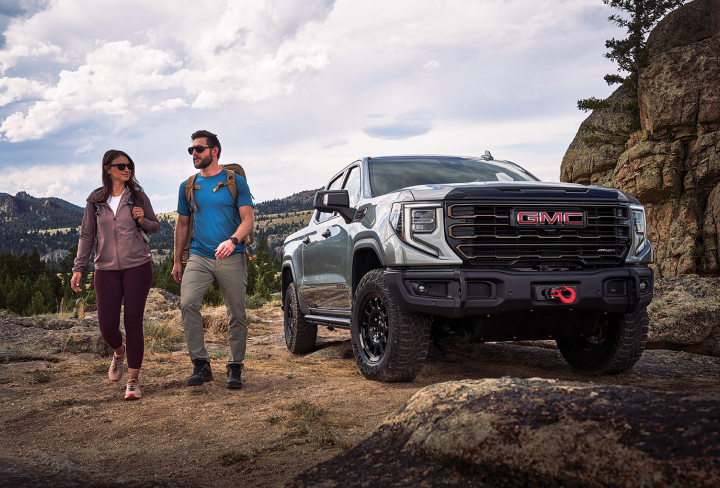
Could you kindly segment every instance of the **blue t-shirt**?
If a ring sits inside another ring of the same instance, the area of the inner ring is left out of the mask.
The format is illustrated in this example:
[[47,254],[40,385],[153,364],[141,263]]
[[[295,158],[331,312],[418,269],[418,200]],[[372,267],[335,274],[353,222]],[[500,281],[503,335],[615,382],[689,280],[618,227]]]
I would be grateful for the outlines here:
[[[241,223],[238,207],[247,206],[254,206],[252,200],[249,188],[245,179],[237,174],[235,179],[238,192],[237,207],[228,188],[224,186],[215,191],[219,183],[225,183],[227,179],[227,172],[224,168],[220,173],[211,177],[204,177],[198,174],[195,180],[195,187],[193,194],[197,208],[194,218],[192,243],[190,249],[190,254],[195,254],[215,260],[215,251],[220,244],[229,239]],[[180,185],[177,211],[179,215],[190,216],[191,212],[190,206],[185,196],[185,181]],[[245,246],[242,242],[234,248],[233,254],[245,252]]]

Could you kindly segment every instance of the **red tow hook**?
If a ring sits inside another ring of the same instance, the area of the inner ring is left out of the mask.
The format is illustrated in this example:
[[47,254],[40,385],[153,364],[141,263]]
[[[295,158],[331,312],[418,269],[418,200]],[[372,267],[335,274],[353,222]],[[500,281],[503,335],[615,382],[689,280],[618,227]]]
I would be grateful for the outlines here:
[[[558,298],[562,303],[566,304],[570,304],[574,302],[576,298],[576,294],[574,290],[565,286],[561,289],[550,289],[548,295],[552,298]],[[569,297],[565,297],[562,292],[569,292]]]

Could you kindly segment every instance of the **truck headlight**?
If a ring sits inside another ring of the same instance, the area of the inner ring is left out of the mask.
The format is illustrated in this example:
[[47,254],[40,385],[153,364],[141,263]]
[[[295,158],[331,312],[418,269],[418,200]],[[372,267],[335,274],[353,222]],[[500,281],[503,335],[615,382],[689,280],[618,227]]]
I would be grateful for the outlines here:
[[444,240],[444,229],[439,227],[439,214],[442,208],[442,204],[414,203],[394,203],[389,218],[390,224],[400,239],[416,248],[433,255],[438,256],[438,243],[434,241]]
[[630,249],[626,259],[627,263],[649,263],[653,262],[652,250],[647,250],[649,243],[647,233],[647,228],[646,215],[644,207],[640,205],[630,205],[630,214],[631,236],[632,240]]
[[436,208],[430,209],[411,209],[411,226],[413,234],[416,233],[430,233],[435,231],[436,227]]

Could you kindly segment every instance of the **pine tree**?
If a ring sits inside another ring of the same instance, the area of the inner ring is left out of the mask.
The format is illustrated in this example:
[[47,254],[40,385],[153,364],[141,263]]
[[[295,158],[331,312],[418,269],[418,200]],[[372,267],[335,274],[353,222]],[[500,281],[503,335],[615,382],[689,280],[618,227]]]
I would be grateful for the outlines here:
[[598,109],[609,109],[630,114],[631,122],[624,127],[617,130],[613,130],[593,124],[583,124],[582,128],[589,135],[583,139],[584,143],[591,147],[601,144],[623,145],[632,133],[640,129],[640,120],[639,105],[636,97],[640,72],[646,66],[649,56],[646,43],[648,34],[657,23],[669,11],[681,6],[687,0],[603,0],[604,4],[609,5],[625,14],[614,14],[608,17],[608,21],[617,26],[627,29],[627,36],[623,39],[611,39],[606,41],[606,47],[609,51],[603,56],[617,63],[619,74],[607,74],[604,79],[608,85],[620,84],[627,87],[633,95],[628,103],[615,103],[593,97],[577,101],[578,109],[586,112]]
[[28,309],[24,313],[23,315],[30,316],[39,315],[47,312],[48,311],[45,303],[45,299],[40,291],[37,291],[33,296],[30,304]]

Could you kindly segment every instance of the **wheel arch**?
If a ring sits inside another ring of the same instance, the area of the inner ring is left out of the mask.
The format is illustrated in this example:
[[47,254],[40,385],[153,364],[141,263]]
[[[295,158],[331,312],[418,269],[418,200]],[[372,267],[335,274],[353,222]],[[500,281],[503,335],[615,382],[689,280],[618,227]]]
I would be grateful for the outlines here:
[[386,264],[381,248],[375,239],[369,238],[357,241],[353,248],[351,287],[351,296],[354,296],[355,292],[360,281],[366,273],[374,269],[385,268]]
[[282,267],[281,282],[281,303],[285,304],[285,299],[286,289],[289,283],[293,282],[296,283],[295,275],[295,271],[291,261],[284,262]]

